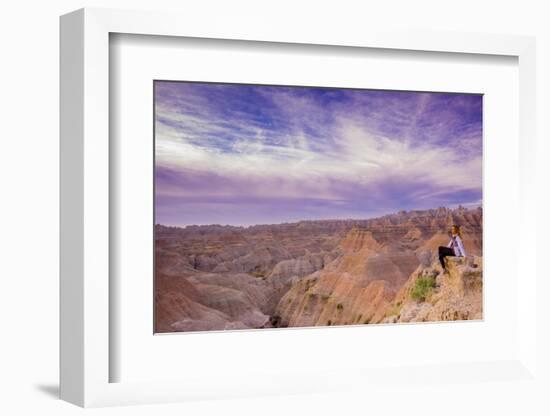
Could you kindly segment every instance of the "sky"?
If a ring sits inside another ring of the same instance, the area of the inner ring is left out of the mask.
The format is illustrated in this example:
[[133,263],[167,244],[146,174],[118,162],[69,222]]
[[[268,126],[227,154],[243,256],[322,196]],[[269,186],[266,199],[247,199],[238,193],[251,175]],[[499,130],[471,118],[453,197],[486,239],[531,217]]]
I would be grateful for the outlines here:
[[180,226],[210,224],[252,225],[324,219],[370,218],[402,210],[481,205],[482,193],[482,95],[349,89],[155,81],[155,220],[157,224]]

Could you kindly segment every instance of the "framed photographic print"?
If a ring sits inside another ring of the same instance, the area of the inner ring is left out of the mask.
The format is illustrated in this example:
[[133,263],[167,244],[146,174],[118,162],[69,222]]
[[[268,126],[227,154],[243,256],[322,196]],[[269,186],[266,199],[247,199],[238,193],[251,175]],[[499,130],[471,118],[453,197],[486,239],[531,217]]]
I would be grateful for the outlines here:
[[61,397],[82,407],[337,391],[383,393],[387,387],[406,390],[413,384],[426,391],[434,384],[459,383],[494,394],[490,383],[539,387],[535,374],[536,323],[524,318],[533,315],[535,286],[533,194],[534,156],[534,39],[517,36],[413,32],[329,31],[313,22],[309,31],[243,19],[239,33],[223,18],[206,26],[187,15],[87,9],[61,17]]
[[339,88],[209,83],[155,80],[155,319],[156,332],[204,331],[482,319],[482,94],[372,90]]

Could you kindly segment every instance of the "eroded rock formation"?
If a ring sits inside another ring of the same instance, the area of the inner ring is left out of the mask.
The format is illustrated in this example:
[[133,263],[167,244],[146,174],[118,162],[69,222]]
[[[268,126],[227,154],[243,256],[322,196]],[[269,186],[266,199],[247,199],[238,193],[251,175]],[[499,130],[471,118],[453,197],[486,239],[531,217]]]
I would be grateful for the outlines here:
[[[457,319],[477,319],[481,314],[481,286],[482,209],[455,209],[440,208],[431,210],[402,212],[368,220],[303,221],[295,223],[246,227],[220,226],[189,226],[184,228],[156,226],[156,242],[155,319],[157,332],[263,328],[275,326],[314,326]],[[449,279],[438,276],[437,285],[423,302],[410,298],[410,292],[419,277],[435,274],[439,266],[435,255],[438,245],[447,245],[449,238],[447,232],[451,224],[461,224],[467,254],[477,257],[466,264],[455,264],[451,259]]]

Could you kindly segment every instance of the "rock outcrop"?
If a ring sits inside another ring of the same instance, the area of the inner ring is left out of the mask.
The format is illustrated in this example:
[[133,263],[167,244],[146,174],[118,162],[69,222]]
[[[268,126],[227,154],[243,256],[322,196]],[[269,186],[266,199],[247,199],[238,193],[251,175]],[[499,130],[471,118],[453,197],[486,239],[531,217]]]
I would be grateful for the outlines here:
[[[447,272],[443,272],[441,266],[435,263],[431,266],[426,268],[420,267],[415,271],[401,289],[388,309],[382,323],[463,320],[477,320],[483,318],[483,283],[482,278],[483,270],[482,257],[475,256],[467,258],[447,257],[446,262]],[[425,288],[425,293],[419,298],[414,296],[413,290],[419,286],[419,279],[432,283]]]

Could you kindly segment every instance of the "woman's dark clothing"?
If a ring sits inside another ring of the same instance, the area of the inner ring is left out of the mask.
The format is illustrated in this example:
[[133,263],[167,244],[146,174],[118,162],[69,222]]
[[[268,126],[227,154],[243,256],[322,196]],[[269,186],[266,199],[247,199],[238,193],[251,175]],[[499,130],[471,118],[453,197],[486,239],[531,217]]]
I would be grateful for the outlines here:
[[454,250],[452,248],[448,247],[440,246],[439,249],[439,258],[442,268],[445,269],[445,265],[444,258],[447,256],[455,256]]

